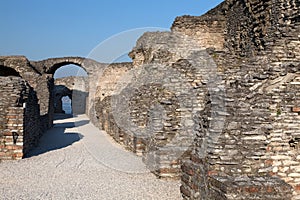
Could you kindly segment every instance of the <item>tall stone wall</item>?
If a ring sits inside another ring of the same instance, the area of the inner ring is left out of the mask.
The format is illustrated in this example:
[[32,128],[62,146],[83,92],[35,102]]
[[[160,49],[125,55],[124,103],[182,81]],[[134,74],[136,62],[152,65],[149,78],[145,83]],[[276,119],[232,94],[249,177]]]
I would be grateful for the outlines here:
[[[48,76],[42,74],[34,68],[26,58],[22,56],[5,56],[0,58],[0,67],[1,89],[2,93],[1,98],[1,108],[0,112],[1,116],[1,127],[0,132],[2,133],[1,144],[1,154],[0,159],[19,159],[26,155],[30,149],[34,147],[37,143],[39,138],[43,132],[52,125],[52,121],[51,117],[48,113],[49,89],[49,81]],[[47,107],[47,111],[41,111],[40,106],[42,109]]]
[[287,1],[281,0],[269,1],[247,0],[239,1],[229,0],[224,3],[226,3],[227,29],[226,40],[226,44],[227,49],[231,50],[231,53],[243,56],[250,56],[260,54],[266,54],[273,55],[272,61],[276,62],[281,61],[298,61],[296,55],[299,54],[299,39],[298,35],[299,31],[299,1],[295,0]]
[[[185,199],[250,199],[255,197],[259,199],[299,199],[299,188],[298,169],[300,168],[298,142],[299,128],[299,65],[299,24],[296,19],[299,14],[299,1],[276,1],[276,3],[269,1],[227,1],[219,7],[221,13],[226,13],[226,25],[224,51],[208,51],[218,66],[218,74],[224,81],[220,87],[224,87],[226,96],[222,99],[225,113],[214,113],[212,109],[211,92],[204,109],[199,113],[197,119],[201,128],[195,142],[193,152],[189,160],[182,165],[183,170],[181,191]],[[216,134],[216,125],[210,119],[223,118],[220,129]],[[275,181],[267,181],[268,177],[275,177]],[[280,183],[283,179],[284,183]],[[266,186],[270,186],[269,190]]]

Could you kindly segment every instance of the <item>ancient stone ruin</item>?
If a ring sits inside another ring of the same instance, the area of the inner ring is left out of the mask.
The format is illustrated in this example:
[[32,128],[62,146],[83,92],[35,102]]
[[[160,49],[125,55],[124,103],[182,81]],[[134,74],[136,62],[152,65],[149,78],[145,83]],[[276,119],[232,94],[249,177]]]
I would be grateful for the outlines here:
[[[183,199],[262,199],[290,199],[295,200],[300,199],[300,6],[299,0],[269,0],[265,1],[251,0],[227,0],[202,16],[182,16],[175,19],[170,32],[160,32],[146,33],[141,37],[129,55],[132,59],[133,63],[117,63],[107,64],[84,58],[76,57],[54,58],[41,61],[28,61],[24,56],[12,56],[0,57],[0,89],[1,93],[0,110],[0,160],[21,159],[36,145],[43,132],[52,126],[54,112],[62,112],[61,101],[62,96],[71,96],[74,114],[86,113],[93,123],[131,151],[142,157],[148,168],[160,178],[180,178],[182,183],[180,188]],[[83,68],[88,74],[87,78],[74,77],[54,80],[53,75],[58,68],[72,63]]]

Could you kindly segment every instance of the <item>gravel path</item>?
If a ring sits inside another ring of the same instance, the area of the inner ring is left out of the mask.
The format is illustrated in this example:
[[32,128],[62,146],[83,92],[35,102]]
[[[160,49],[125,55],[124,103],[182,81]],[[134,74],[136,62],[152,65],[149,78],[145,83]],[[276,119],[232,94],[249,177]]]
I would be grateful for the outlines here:
[[16,200],[27,199],[52,199],[56,200],[65,199],[77,199],[84,200],[93,199],[108,200],[112,199],[116,200],[135,199],[153,199],[172,200],[181,199],[179,191],[179,181],[167,180],[169,181],[158,179],[146,169],[140,158],[131,153],[126,151],[107,136],[105,132],[99,130],[87,121],[89,120],[84,114],[75,118],[59,119],[55,121],[55,126],[41,137],[40,145],[30,153],[30,157],[19,161],[9,161],[0,163],[0,199]]

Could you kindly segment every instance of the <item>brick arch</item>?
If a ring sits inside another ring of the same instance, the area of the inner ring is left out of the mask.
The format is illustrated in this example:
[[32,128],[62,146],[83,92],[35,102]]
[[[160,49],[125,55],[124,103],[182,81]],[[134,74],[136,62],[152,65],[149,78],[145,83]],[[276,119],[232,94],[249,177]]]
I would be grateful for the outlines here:
[[82,57],[62,57],[60,58],[51,58],[37,62],[35,64],[39,69],[41,71],[48,74],[54,74],[56,70],[60,68],[61,67],[71,64],[73,64],[80,67],[86,71],[89,76],[92,72],[94,67],[99,65],[100,64],[96,61]]

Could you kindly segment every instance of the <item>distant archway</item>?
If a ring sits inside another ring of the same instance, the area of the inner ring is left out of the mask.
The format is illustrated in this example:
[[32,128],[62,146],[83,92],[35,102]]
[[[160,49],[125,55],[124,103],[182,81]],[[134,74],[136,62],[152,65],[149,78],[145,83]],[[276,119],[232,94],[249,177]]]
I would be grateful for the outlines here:
[[63,106],[62,98],[66,96],[68,96],[71,100],[72,98],[72,90],[63,85],[56,85],[54,88],[53,94],[54,98],[54,112],[57,113],[64,113]]
[[63,110],[65,114],[71,114],[73,113],[72,108],[72,99],[68,96],[64,96],[61,98],[62,106],[62,110]]
[[84,70],[89,74],[91,73],[89,68],[93,66],[99,64],[95,61],[80,57],[62,57],[60,58],[52,58],[41,61],[39,61],[39,65],[43,67],[44,72],[49,74],[53,74],[60,68],[67,65],[75,65],[82,68]]
[[81,67],[73,64],[68,64],[70,65],[65,65],[57,69],[54,74],[54,79],[67,77],[74,76],[87,77],[88,75],[86,71]]
[[[55,81],[54,79],[55,88],[58,88],[64,86],[70,90],[72,94],[71,95],[65,94],[66,97],[67,95],[72,102],[71,106],[72,114],[82,114],[86,113],[87,108],[86,107],[87,105],[86,100],[87,102],[88,92],[88,74],[84,68],[80,66],[72,64],[63,65],[61,64],[63,63],[58,64],[63,66],[58,67],[57,69],[55,65],[56,72],[53,74]],[[55,112],[59,112],[59,113],[63,112],[64,102],[63,95],[61,94],[60,93],[59,98],[55,97]],[[65,106],[67,107],[70,105],[66,104]]]

